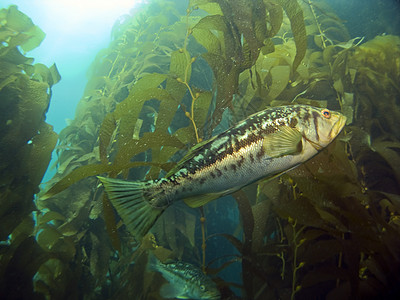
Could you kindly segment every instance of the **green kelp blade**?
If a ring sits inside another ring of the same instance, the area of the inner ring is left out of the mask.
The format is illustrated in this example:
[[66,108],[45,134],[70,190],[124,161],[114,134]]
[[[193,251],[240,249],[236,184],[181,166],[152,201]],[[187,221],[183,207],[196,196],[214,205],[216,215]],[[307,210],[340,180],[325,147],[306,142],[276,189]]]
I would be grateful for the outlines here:
[[56,255],[47,252],[40,247],[36,241],[34,236],[30,236],[24,240],[17,246],[14,245],[16,249],[14,251],[12,256],[8,262],[3,268],[4,271],[7,276],[2,277],[3,281],[0,286],[0,293],[2,296],[9,295],[13,295],[18,299],[18,291],[23,285],[25,290],[23,295],[28,299],[34,299],[38,294],[33,295],[32,281],[34,276],[38,271],[41,265]]
[[118,233],[115,217],[113,209],[109,199],[108,198],[105,192],[103,195],[102,203],[103,201],[103,206],[104,218],[106,226],[106,229],[111,241],[112,245],[114,249],[121,253],[121,244],[120,239]]
[[298,0],[276,0],[277,3],[282,6],[285,11],[288,18],[289,18],[296,48],[296,55],[293,62],[293,67],[292,72],[294,73],[305,55],[307,48],[307,39],[305,26],[303,12],[297,1]]
[[99,134],[99,146],[100,158],[103,164],[109,163],[108,162],[107,153],[107,149],[110,143],[112,137],[117,126],[116,119],[115,121],[114,116],[111,112],[105,116],[105,117],[100,127]]
[[61,80],[61,76],[55,63],[49,68],[49,69],[51,76],[52,81],[51,82],[52,84],[50,85],[53,85],[57,83]]
[[85,165],[78,168],[73,171],[63,178],[47,191],[44,195],[40,196],[40,200],[46,200],[59,193],[80,180],[88,177],[110,172],[118,173],[125,169],[129,169],[134,167],[147,166],[157,166],[163,169],[165,168],[169,168],[169,164],[161,164],[149,162],[133,162],[128,164],[122,165],[111,165],[99,164]]
[[29,37],[21,46],[25,53],[30,51],[38,47],[44,39],[46,35],[39,27],[35,25],[36,26],[31,27],[28,31],[24,32],[25,35],[26,33]]

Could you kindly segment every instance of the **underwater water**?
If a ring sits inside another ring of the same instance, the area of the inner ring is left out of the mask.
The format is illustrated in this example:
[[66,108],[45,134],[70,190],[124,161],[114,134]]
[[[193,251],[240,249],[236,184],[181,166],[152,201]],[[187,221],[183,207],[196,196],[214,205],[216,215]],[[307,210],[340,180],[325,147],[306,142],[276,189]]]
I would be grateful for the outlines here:
[[[400,295],[400,27],[400,2],[395,0],[176,0],[122,1],[106,7],[102,1],[79,6],[79,2],[33,1],[14,1],[0,2],[0,299],[162,299],[166,298],[213,299],[397,299]],[[310,132],[322,139],[326,109],[340,112],[347,120],[343,130],[309,160],[304,158],[294,170],[288,163],[278,172],[265,171],[265,177],[238,189],[225,190],[251,158],[240,158],[247,146],[262,140],[262,151],[253,155],[266,155],[275,161],[302,154],[307,142],[314,148]],[[204,182],[185,183],[187,188],[205,187],[199,197],[175,197],[162,201],[166,188],[146,199],[153,182],[162,179],[182,183],[180,174],[191,171],[200,177],[204,169]],[[276,121],[274,113],[267,114],[276,126],[272,133],[260,131],[253,119],[240,123],[245,118],[264,109],[277,113],[282,105],[288,110],[295,105],[316,106],[322,115],[300,115],[299,109],[289,118]],[[106,193],[97,175],[133,181],[133,196],[127,192]],[[218,186],[223,192],[207,194],[207,187],[214,187],[219,171],[226,180]],[[215,166],[229,156],[235,166],[225,170]],[[152,223],[147,219],[147,211],[159,210]],[[238,124],[244,124],[228,132],[227,137],[219,134]]]

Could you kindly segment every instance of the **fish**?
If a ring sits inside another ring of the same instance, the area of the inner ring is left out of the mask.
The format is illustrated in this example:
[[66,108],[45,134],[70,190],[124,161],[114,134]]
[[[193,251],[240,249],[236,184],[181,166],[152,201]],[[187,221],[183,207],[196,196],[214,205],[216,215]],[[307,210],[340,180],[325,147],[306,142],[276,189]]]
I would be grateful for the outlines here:
[[98,176],[103,185],[110,200],[126,226],[128,231],[139,241],[151,228],[162,213],[172,204],[176,201],[182,200],[190,207],[199,207],[213,200],[232,193],[250,184],[263,179],[275,178],[307,161],[329,145],[338,135],[346,124],[346,118],[342,113],[323,108],[319,108],[306,105],[289,105],[268,108],[252,115],[225,131],[193,147],[171,171],[167,173],[165,177],[154,180],[144,181],[129,181]]
[[220,293],[215,282],[213,280],[203,273],[201,269],[192,264],[180,261],[168,261],[164,263],[159,260],[152,254],[149,257],[148,270],[159,272],[169,282],[161,286],[160,295],[164,298],[191,299],[206,299],[215,300],[220,299]]

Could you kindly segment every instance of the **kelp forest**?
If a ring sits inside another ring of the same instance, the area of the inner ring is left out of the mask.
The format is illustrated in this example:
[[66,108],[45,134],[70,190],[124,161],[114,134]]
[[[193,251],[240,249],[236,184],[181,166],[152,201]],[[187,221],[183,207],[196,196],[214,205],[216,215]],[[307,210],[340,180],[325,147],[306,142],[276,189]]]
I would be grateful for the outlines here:
[[[39,45],[45,35],[30,18],[13,6],[0,10],[0,294],[2,299],[162,299],[158,291],[165,281],[160,274],[147,269],[148,256],[153,252],[159,258],[185,261],[197,266],[216,282],[222,299],[388,299],[400,295],[400,69],[400,37],[388,34],[369,38],[350,36],[345,24],[323,0],[211,0],[167,1],[156,0],[133,15],[127,14],[114,25],[110,45],[98,53],[88,71],[89,81],[77,108],[75,118],[57,135],[45,119],[51,96],[51,87],[61,79],[56,67],[33,63],[26,53]],[[161,178],[172,169],[191,147],[220,133],[244,118],[267,107],[294,104],[306,104],[341,111],[347,118],[346,128],[331,145],[310,161],[278,178],[260,181],[199,208],[190,208],[180,201],[171,206],[159,219],[141,242],[129,233],[107,197],[96,175],[132,180],[147,180]],[[47,168],[56,170],[50,182],[40,183]]]

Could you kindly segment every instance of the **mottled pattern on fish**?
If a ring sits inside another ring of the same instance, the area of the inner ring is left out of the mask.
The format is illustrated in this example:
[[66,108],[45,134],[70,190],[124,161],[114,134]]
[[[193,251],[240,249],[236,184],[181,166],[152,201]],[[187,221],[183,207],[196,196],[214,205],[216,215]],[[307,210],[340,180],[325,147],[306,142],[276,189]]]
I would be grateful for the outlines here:
[[150,268],[161,273],[165,279],[169,282],[169,285],[164,285],[160,291],[162,296],[166,298],[193,299],[220,299],[220,294],[215,283],[197,267],[188,263],[180,261],[173,261],[166,263],[161,262],[152,255],[150,258]]
[[205,281],[209,282],[210,279],[198,268],[196,268],[192,265],[181,261],[175,261],[177,262],[163,263],[160,262],[157,268],[163,275],[168,281],[173,282],[179,280],[183,282],[190,282],[193,284],[200,286]]
[[151,227],[159,216],[172,202],[183,199],[185,203],[192,207],[200,206],[212,200],[235,191],[255,181],[279,175],[305,162],[331,143],[340,132],[345,124],[347,118],[340,113],[304,105],[294,105],[266,109],[249,117],[226,131],[194,147],[165,178],[144,182],[131,182],[108,178],[98,177],[103,183],[110,199],[130,231],[140,239]]
[[[301,127],[312,128],[307,133],[318,142],[319,138],[319,123],[323,117],[320,112],[322,108],[316,111],[308,106],[297,105],[291,106],[271,108],[255,114],[242,121],[230,129],[224,132],[194,151],[192,158],[182,163],[177,171],[169,177],[155,181],[156,186],[161,188],[163,196],[154,201],[153,205],[162,207],[173,201],[193,196],[198,194],[221,193],[221,195],[228,194],[264,177],[271,176],[296,166],[309,158],[302,155],[289,155],[277,158],[268,156],[264,151],[263,142],[267,136],[278,131],[281,126],[287,126],[291,128]],[[310,156],[317,153],[316,149],[310,149]],[[289,168],[286,167],[291,164]]]

